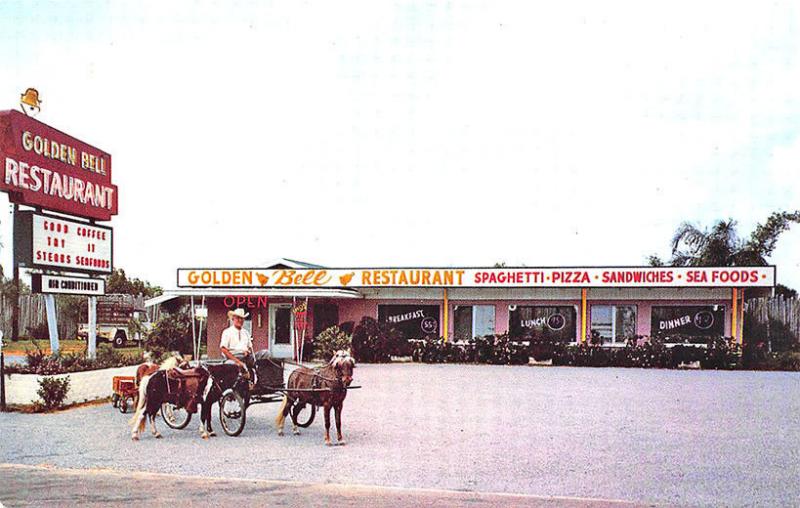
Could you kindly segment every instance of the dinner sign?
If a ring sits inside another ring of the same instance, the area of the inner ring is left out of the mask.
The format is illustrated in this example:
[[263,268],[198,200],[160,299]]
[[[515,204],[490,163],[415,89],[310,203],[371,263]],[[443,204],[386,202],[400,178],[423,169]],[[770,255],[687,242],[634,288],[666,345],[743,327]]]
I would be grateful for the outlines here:
[[619,267],[540,268],[530,267],[508,268],[331,268],[296,269],[248,268],[180,268],[177,273],[177,287],[236,288],[279,287],[294,288],[435,287],[732,287],[772,287],[775,283],[775,266],[761,266],[757,267]]

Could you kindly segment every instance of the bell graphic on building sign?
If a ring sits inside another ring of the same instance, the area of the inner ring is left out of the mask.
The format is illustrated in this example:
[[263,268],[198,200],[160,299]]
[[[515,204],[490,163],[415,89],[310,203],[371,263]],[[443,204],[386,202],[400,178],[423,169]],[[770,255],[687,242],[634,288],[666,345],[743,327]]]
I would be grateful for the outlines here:
[[33,88],[28,88],[23,95],[21,93],[20,105],[26,115],[33,117],[37,116],[41,110],[40,106],[42,101],[39,98],[39,94],[37,90]]

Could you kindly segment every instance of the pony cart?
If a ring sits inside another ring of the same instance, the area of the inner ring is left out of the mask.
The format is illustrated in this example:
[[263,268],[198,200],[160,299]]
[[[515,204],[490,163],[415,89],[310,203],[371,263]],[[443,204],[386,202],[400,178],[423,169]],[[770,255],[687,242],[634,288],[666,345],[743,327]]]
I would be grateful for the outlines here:
[[[293,386],[287,389],[287,382],[295,370],[303,370],[307,372],[321,372],[290,361],[271,357],[265,349],[254,354],[256,381],[253,385],[239,368],[222,360],[204,360],[199,363],[210,371],[214,387],[218,392],[214,399],[218,402],[220,423],[225,434],[236,437],[241,434],[245,427],[247,410],[251,405],[289,401],[286,411],[295,427],[307,428],[314,422],[317,409],[317,398],[331,392],[331,388],[312,380],[310,387]],[[168,426],[174,429],[183,429],[188,425],[192,415],[173,400],[165,400],[161,406],[160,411],[163,419]],[[361,387],[355,386],[341,386],[343,391]],[[322,380],[327,379],[319,373],[312,376]],[[211,414],[206,414],[205,421],[209,418]],[[206,411],[210,413],[210,403]],[[210,424],[207,430],[211,433]]]

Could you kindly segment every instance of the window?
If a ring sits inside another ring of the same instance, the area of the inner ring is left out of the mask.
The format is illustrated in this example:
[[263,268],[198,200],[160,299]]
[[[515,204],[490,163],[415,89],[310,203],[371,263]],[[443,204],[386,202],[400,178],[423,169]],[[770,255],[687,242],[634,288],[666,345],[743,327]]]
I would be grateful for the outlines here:
[[312,305],[313,315],[313,336],[316,337],[324,330],[339,323],[338,305],[327,303],[320,303]]
[[509,305],[509,335],[513,338],[520,338],[527,339],[534,338],[565,342],[574,341],[576,337],[576,310],[574,306],[523,306]]
[[454,324],[454,338],[457,340],[465,340],[487,335],[491,335],[495,333],[495,307],[492,305],[455,305],[453,314]]
[[636,336],[636,321],[637,307],[633,305],[591,305],[591,335],[601,337],[604,343],[619,344],[624,344],[628,339]]
[[440,311],[438,305],[378,305],[378,321],[384,324],[391,330],[395,330],[407,339],[416,339],[431,336],[437,337],[440,335],[439,318]]
[[651,314],[651,336],[680,336],[711,337],[724,335],[725,311],[725,305],[690,306],[653,306]]

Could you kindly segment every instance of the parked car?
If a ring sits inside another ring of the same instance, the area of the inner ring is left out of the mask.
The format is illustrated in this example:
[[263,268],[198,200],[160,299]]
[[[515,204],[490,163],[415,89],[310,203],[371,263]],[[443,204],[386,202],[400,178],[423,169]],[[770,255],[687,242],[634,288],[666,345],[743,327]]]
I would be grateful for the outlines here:
[[[141,333],[132,333],[129,329],[127,325],[117,324],[109,324],[97,323],[96,328],[97,342],[107,342],[111,343],[116,347],[125,347],[130,342],[135,342],[140,345],[144,338]],[[83,340],[88,340],[89,325],[84,323],[79,326],[77,336]],[[150,329],[151,323],[142,323],[146,329]]]

